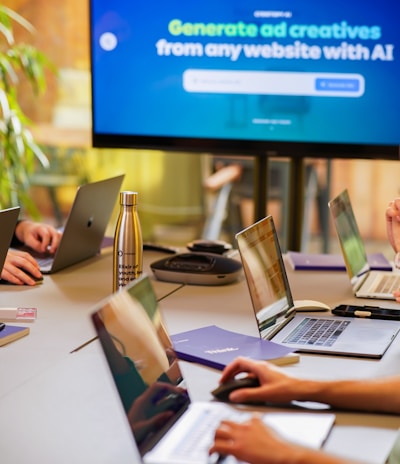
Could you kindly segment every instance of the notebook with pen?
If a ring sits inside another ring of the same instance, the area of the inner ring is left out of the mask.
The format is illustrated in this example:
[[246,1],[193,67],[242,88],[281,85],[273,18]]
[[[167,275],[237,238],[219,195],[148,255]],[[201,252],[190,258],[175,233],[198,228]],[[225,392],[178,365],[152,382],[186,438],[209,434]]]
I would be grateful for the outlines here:
[[349,195],[346,189],[329,202],[329,207],[336,230],[347,271],[354,295],[361,298],[369,298],[390,300],[394,300],[393,290],[400,289],[400,273],[388,271],[378,271],[372,270],[368,262],[365,246],[361,237],[352,206]]
[[42,273],[47,274],[53,273],[95,256],[100,250],[103,238],[121,187],[124,175],[85,184],[78,187],[73,203],[63,229],[63,233],[57,250],[54,255],[35,252],[29,249],[25,250],[33,255],[38,262]]
[[[185,379],[171,344],[170,338],[163,325],[156,297],[148,275],[143,275],[120,291],[111,295],[96,306],[92,315],[92,320],[106,359],[108,367],[123,406],[124,413],[135,443],[145,464],[206,464],[212,462],[208,454],[216,428],[222,419],[241,421],[248,419],[251,413],[227,404],[213,401],[197,402],[191,400]],[[319,448],[327,438],[336,417],[330,413],[323,414],[297,411],[293,413],[283,412],[271,412],[262,415],[264,421],[286,438],[310,447]],[[235,459],[228,458],[227,463],[237,463]]]
[[353,319],[346,317],[298,314],[295,306],[285,268],[277,234],[272,216],[268,216],[236,234],[237,241],[257,323],[262,337],[295,349],[300,352],[312,352],[322,354],[329,354],[376,358],[381,358],[396,336],[400,327],[400,323],[393,321]]

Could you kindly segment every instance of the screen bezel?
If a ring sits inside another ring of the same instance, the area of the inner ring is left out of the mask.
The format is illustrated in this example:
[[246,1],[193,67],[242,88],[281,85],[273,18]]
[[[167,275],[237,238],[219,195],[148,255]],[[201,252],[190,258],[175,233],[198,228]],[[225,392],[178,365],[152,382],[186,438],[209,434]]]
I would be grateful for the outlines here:
[[99,133],[95,132],[93,122],[92,129],[92,145],[96,148],[120,148],[149,149],[169,151],[179,151],[193,153],[231,154],[249,156],[255,156],[313,158],[385,159],[390,160],[397,160],[400,156],[400,146],[390,145],[332,144],[301,142],[257,141],[221,139],[208,139],[173,137],[154,137]]

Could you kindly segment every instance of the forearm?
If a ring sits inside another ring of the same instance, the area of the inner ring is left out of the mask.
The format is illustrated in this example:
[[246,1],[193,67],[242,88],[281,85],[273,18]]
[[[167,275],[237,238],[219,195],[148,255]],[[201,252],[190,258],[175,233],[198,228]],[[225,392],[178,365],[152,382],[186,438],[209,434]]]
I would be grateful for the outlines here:
[[297,451],[286,456],[283,453],[282,457],[281,464],[289,464],[287,463],[296,464],[350,464],[355,462],[347,459],[335,456],[332,454],[328,454],[322,450],[314,450],[306,448],[299,448]]
[[305,380],[300,381],[296,388],[300,391],[297,396],[299,400],[308,401],[315,401],[328,404],[335,408],[376,412],[400,414],[400,377],[392,377],[392,378],[369,380],[318,381]]

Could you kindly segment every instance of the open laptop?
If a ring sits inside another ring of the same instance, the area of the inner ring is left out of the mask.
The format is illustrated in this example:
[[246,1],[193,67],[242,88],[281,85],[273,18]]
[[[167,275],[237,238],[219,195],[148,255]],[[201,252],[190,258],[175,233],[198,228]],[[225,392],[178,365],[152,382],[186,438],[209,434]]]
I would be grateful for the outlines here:
[[0,273],[3,268],[12,239],[14,234],[18,219],[20,211],[20,206],[11,208],[0,210],[0,229],[1,233],[0,246]]
[[400,289],[400,273],[385,271],[373,271],[370,269],[364,244],[360,234],[348,192],[346,189],[328,203],[339,240],[347,271],[353,291],[354,295],[361,298],[370,298],[394,300],[393,290]]
[[63,229],[63,234],[56,253],[53,255],[34,252],[30,249],[23,248],[33,255],[38,262],[42,273],[47,274],[53,273],[94,256],[99,252],[103,238],[121,187],[125,175],[120,175],[115,177],[82,185],[78,188],[69,214]]
[[[145,464],[207,464],[215,461],[209,458],[208,451],[212,443],[215,430],[222,419],[242,421],[249,418],[250,411],[241,410],[225,403],[213,402],[192,402],[169,337],[163,326],[155,294],[148,275],[144,275],[126,286],[119,292],[113,294],[98,304],[91,316],[120,399],[137,447]],[[279,431],[285,438],[316,448],[320,447],[326,438],[335,420],[335,416],[329,413],[277,412],[264,414],[263,418],[267,424]],[[235,459],[228,458],[225,463],[237,463]]]
[[261,337],[291,347],[300,352],[308,352],[374,358],[381,358],[396,336],[400,328],[400,322],[372,319],[343,318],[336,316],[324,316],[297,314],[293,300],[274,223],[272,216],[268,216],[240,232],[236,236],[239,249],[256,319]]

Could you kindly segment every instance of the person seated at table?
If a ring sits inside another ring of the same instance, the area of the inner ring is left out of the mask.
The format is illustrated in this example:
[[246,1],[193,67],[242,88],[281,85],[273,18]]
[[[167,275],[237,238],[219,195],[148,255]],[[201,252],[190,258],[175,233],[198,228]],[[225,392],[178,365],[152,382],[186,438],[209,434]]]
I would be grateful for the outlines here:
[[[378,379],[346,380],[318,380],[302,379],[291,376],[271,363],[243,358],[238,358],[224,369],[220,381],[225,382],[242,373],[258,378],[260,387],[242,388],[230,393],[229,401],[233,403],[257,403],[264,402],[282,404],[296,400],[317,402],[327,404],[334,408],[346,410],[400,414],[400,376],[396,376]],[[265,425],[260,418],[254,415],[247,422],[237,423],[230,421],[222,421],[215,433],[214,443],[209,451],[210,455],[217,453],[221,456],[233,455],[239,460],[254,464],[296,463],[343,464],[350,461],[327,453],[321,450],[310,449],[287,441]]]
[[[51,225],[27,220],[20,220],[17,224],[11,246],[15,246],[24,245],[33,250],[39,252],[47,252],[54,254],[58,246],[61,237],[61,233]],[[38,263],[28,252],[10,249],[7,254],[6,259],[1,274],[1,279],[17,285],[36,285],[38,280],[42,278]]]
[[[396,254],[394,260],[396,268],[400,268],[400,198],[396,198],[390,202],[386,210],[386,223],[387,235],[390,243],[392,247]],[[396,297],[396,301],[400,302],[400,290],[394,291],[394,296]]]

